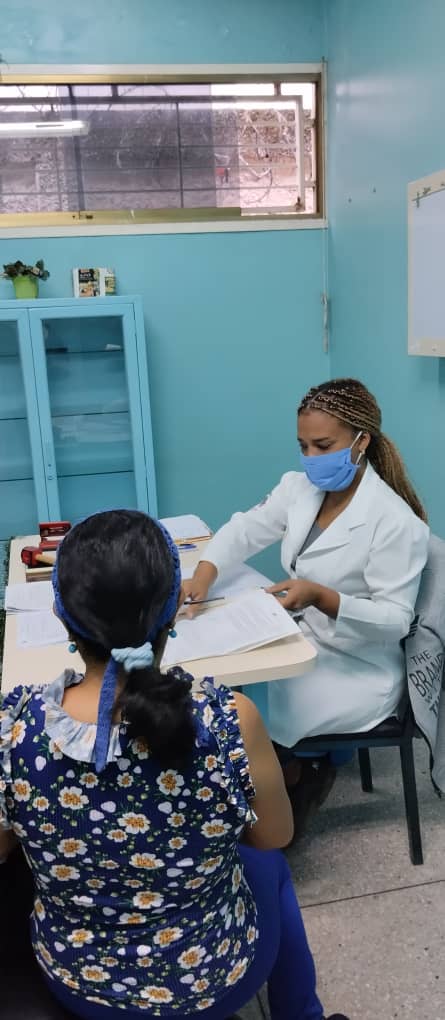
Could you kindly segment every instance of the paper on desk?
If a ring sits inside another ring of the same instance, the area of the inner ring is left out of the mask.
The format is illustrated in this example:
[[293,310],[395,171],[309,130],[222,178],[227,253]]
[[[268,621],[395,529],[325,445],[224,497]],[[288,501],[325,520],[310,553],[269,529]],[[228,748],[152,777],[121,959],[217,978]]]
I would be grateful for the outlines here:
[[249,589],[260,588],[266,588],[273,584],[274,582],[258,571],[244,563],[224,573],[223,577],[214,583],[209,590],[209,598],[218,598],[222,596],[226,598],[231,598]]
[[19,613],[17,617],[17,645],[22,648],[33,647],[39,647],[52,644],[59,644],[67,641],[67,632],[62,624],[52,611],[32,611],[28,612]]
[[37,581],[39,582],[14,584],[6,586],[5,595],[5,609],[10,612],[20,612],[50,610],[52,606],[54,596],[51,581]]
[[190,580],[193,576],[195,568],[193,566],[191,567],[182,566],[182,563],[181,566],[181,577],[183,581],[186,580]]
[[[208,594],[209,599],[218,598],[231,598],[247,590],[257,588],[266,588],[273,584],[273,581],[253,568],[245,564],[241,564],[224,573],[223,578],[216,581],[211,587]],[[181,575],[183,580],[188,580],[192,578],[195,567],[181,566]]]
[[294,636],[300,631],[298,626],[273,596],[257,588],[245,593],[232,601],[214,609],[210,609],[191,620],[182,618],[175,623],[176,638],[169,638],[162,662],[163,667],[192,660],[224,655],[265,645],[288,636]]
[[161,522],[167,529],[175,541],[182,539],[189,539],[201,537],[208,537],[211,533],[206,524],[196,515],[191,514],[172,517],[161,518]]

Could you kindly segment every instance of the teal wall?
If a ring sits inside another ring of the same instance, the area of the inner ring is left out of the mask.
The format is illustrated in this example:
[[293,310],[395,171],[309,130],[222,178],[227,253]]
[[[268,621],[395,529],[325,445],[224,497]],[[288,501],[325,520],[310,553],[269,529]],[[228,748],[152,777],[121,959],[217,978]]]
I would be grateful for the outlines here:
[[445,93],[445,5],[443,0],[372,0],[332,0],[327,4],[329,51],[329,142],[330,248],[329,269],[332,304],[332,374],[359,375],[377,395],[384,411],[384,428],[398,442],[416,484],[427,505],[434,530],[445,537],[445,463],[442,450],[445,421],[445,365],[444,360],[407,356],[407,269],[406,186],[409,181],[445,167],[444,97]]
[[267,62],[320,61],[323,18],[322,0],[190,0],[95,0],[94,4],[81,0],[77,4],[64,0],[15,0],[10,4],[2,2],[2,26],[0,52],[3,60],[12,63],[158,63]]
[[[0,261],[45,259],[52,276],[41,288],[42,297],[71,296],[71,267],[84,264],[114,266],[120,293],[140,293],[144,300],[160,512],[168,515],[194,509],[216,526],[234,509],[259,499],[295,461],[295,405],[309,385],[329,376],[329,361],[322,351],[320,292],[322,288],[322,230],[243,233],[38,239],[1,241]],[[96,0],[94,5],[18,0],[3,10],[1,56],[9,63],[214,62],[319,61],[323,54],[323,14],[321,0],[219,0],[218,4],[202,0],[124,0]],[[9,283],[1,281],[0,297],[10,297]]]

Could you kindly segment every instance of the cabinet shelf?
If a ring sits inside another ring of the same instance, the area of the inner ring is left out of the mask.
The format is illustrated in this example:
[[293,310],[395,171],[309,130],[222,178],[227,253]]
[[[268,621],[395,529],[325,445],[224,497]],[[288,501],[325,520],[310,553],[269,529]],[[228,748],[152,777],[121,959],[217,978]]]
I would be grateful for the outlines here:
[[45,352],[47,356],[76,357],[88,358],[91,355],[103,354],[108,357],[115,355],[123,356],[124,352],[122,348],[112,350],[107,348],[87,349],[78,351],[60,347],[61,348],[46,348]]
[[0,484],[2,483],[21,482],[25,482],[32,481],[32,475],[29,474],[25,475],[12,475],[0,475]]
[[67,418],[102,417],[107,415],[115,417],[120,415],[124,416],[129,414],[129,408],[127,407],[117,410],[113,409],[97,410],[93,409],[93,410],[65,411],[56,407],[54,409],[53,419],[56,420]]
[[76,465],[72,471],[68,471],[60,470],[58,478],[62,479],[80,477],[89,477],[93,476],[99,478],[102,476],[107,476],[126,474],[131,473],[131,467],[120,466],[113,469],[100,469],[92,465],[83,469],[82,465]]

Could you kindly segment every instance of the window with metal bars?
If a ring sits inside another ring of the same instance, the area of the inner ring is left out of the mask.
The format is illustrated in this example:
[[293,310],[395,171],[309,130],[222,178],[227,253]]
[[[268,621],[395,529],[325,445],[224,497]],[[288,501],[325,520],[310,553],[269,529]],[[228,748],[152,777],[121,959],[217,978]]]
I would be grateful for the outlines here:
[[102,74],[99,81],[0,83],[0,224],[75,222],[81,219],[109,222],[256,217],[313,217],[322,215],[321,178],[320,77],[264,80],[187,81],[173,82],[105,81]]

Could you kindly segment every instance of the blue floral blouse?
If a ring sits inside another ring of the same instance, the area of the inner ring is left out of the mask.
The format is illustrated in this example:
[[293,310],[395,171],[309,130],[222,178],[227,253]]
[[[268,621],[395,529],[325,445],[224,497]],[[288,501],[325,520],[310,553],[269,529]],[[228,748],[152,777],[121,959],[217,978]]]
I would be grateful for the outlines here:
[[5,698],[0,715],[0,827],[13,829],[22,844],[34,876],[36,895],[31,921],[33,944],[39,964],[50,977],[91,1002],[142,1010],[153,1016],[178,1016],[206,1009],[218,1001],[242,978],[253,959],[257,937],[256,908],[239,860],[238,840],[245,826],[256,821],[250,802],[254,794],[232,693],[205,680],[193,698],[197,733],[191,764],[182,772],[161,768],[151,757],[145,741],[127,739],[124,724],[113,726],[107,768],[98,776],[92,764],[96,725],[76,722],[62,708],[64,688],[82,682],[82,677],[68,670],[49,687],[18,687]]

